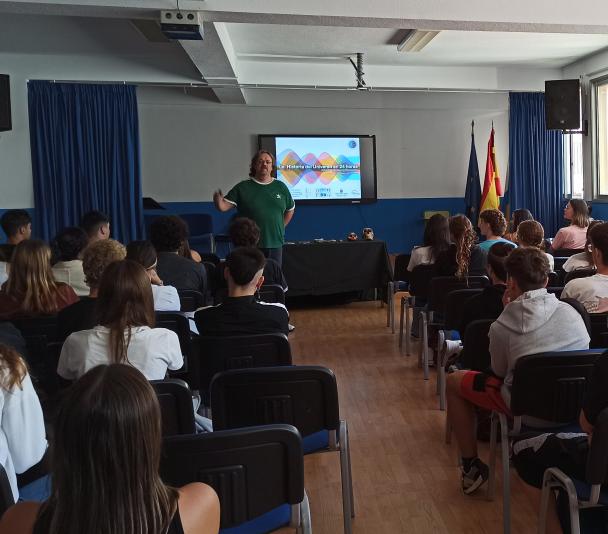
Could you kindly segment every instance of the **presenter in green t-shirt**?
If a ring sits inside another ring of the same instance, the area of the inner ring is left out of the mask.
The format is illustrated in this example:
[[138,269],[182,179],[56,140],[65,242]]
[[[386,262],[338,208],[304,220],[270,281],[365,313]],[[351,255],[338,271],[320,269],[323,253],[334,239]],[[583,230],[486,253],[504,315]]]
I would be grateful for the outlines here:
[[214,203],[218,210],[225,212],[236,207],[239,216],[246,217],[254,220],[260,228],[260,236],[259,247],[266,256],[275,260],[282,265],[282,249],[284,241],[285,228],[292,218],[295,210],[295,203],[286,185],[274,177],[275,171],[274,156],[267,151],[261,149],[252,159],[249,172],[250,179],[239,182],[224,196],[220,190],[216,191],[213,197]]

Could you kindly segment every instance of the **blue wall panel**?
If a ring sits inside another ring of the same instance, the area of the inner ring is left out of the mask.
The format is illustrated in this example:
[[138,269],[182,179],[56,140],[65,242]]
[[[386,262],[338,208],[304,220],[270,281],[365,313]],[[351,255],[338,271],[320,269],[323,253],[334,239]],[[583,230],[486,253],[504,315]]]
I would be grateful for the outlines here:
[[[297,206],[295,215],[286,232],[286,240],[291,241],[311,240],[316,238],[333,239],[344,239],[352,230],[360,236],[364,227],[373,227],[377,239],[385,240],[391,253],[409,252],[413,246],[421,243],[424,227],[423,212],[427,210],[446,210],[452,214],[464,212],[464,200],[460,198],[411,198],[409,199],[384,199],[372,204],[360,205],[311,205]],[[215,233],[225,233],[231,219],[235,212],[219,213],[210,202],[175,202],[162,204],[167,210],[145,210],[146,215],[154,214],[209,213],[213,217]],[[1,215],[5,210],[0,210]]]

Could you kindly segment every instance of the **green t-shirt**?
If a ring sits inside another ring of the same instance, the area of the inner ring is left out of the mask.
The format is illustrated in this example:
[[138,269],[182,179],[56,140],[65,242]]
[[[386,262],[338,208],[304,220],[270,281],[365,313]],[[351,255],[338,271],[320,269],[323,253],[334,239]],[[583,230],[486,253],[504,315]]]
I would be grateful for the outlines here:
[[231,189],[225,196],[225,200],[235,205],[239,216],[247,217],[255,221],[260,229],[260,237],[259,248],[281,248],[284,242],[284,213],[295,208],[295,204],[286,185],[279,180],[275,179],[268,183],[264,184],[258,182],[253,179],[249,179],[240,182]]

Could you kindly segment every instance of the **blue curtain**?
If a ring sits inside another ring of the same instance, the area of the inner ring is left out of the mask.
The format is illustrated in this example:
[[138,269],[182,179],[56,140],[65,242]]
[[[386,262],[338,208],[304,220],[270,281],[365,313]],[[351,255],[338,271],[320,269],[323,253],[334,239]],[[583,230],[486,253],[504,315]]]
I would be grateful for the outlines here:
[[34,234],[49,241],[63,227],[77,225],[82,215],[91,210],[100,210],[110,216],[112,237],[127,243],[142,236],[143,220],[140,168],[140,155],[136,91],[134,86],[121,85],[65,84],[31,80],[28,85],[29,120],[35,207]]
[[508,190],[505,196],[511,212],[516,209],[528,208],[534,216],[543,226],[547,237],[553,237],[562,224],[563,180],[563,136],[561,131],[547,130],[545,126],[545,95],[541,93],[510,93],[509,98],[510,107],[509,114],[509,147]]

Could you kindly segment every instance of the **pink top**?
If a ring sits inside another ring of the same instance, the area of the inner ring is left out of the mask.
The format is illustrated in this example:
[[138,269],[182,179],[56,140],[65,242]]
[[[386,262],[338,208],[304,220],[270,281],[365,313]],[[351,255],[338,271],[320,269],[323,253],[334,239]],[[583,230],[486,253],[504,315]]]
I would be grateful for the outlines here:
[[558,231],[552,243],[551,247],[553,250],[564,249],[585,249],[587,228],[582,228],[575,225],[571,225],[567,227],[562,228]]

